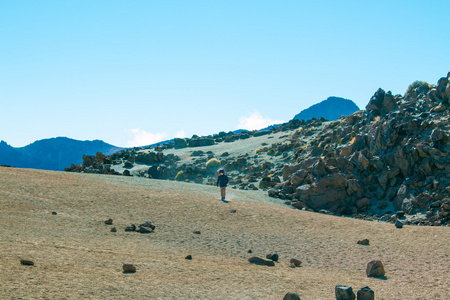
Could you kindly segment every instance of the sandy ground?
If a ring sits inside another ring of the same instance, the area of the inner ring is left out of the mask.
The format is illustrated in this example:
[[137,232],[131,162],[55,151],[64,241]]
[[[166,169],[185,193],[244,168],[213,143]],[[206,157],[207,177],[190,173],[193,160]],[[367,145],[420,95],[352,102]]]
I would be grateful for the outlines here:
[[[297,292],[302,299],[334,299],[334,288],[336,284],[350,285],[356,291],[365,286],[372,287],[377,299],[450,299],[450,227],[418,227],[408,226],[397,230],[393,225],[311,213],[266,202],[266,193],[229,190],[230,203],[220,202],[218,189],[211,186],[128,177],[42,171],[0,167],[0,299],[281,299],[289,291]],[[379,258],[384,264],[387,273],[385,279],[367,278],[365,272],[367,262]],[[277,253],[281,257],[274,267],[253,265],[246,260],[253,255],[263,257],[269,253]],[[131,223],[138,224],[150,221],[157,226],[154,233],[144,234],[123,231]],[[123,274],[122,263],[133,263],[137,268],[137,273]],[[292,268],[288,266],[290,257],[303,260],[302,267]],[[35,266],[24,266],[19,263],[21,258],[34,260]],[[357,241],[364,238],[370,239],[370,246],[357,245]],[[114,220],[114,225],[105,225],[103,221],[109,218]],[[118,229],[115,234],[109,230],[114,226]],[[184,258],[189,254],[193,256],[192,261]],[[198,229],[202,234],[193,234]]]

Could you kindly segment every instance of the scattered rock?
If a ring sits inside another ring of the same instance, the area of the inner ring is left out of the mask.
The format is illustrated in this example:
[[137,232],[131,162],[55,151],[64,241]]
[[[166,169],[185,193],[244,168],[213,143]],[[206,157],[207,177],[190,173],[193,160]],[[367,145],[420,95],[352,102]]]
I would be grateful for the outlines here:
[[249,251],[248,249],[248,253],[252,253],[252,252],[251,248]]
[[22,259],[21,258],[20,262],[22,265],[33,266],[34,266],[34,262],[32,260]]
[[188,255],[184,258],[187,260],[192,260],[192,255]]
[[128,273],[132,273],[136,272],[136,268],[133,264],[125,263],[123,265],[123,272]]
[[255,264],[262,265],[273,266],[275,265],[274,261],[270,260],[266,260],[262,258],[258,257],[252,257],[248,259],[249,262]]
[[103,222],[107,225],[112,225],[113,224],[113,220],[111,218],[106,220]]
[[341,285],[337,285],[335,288],[335,292],[336,300],[354,300],[356,297],[351,287],[349,286]]
[[401,221],[397,220],[396,219],[395,226],[400,229],[403,227],[403,223]]
[[126,230],[124,231],[128,232],[132,231],[136,231],[136,225],[134,224],[132,224],[124,229]]
[[290,260],[290,264],[292,264],[295,266],[293,267],[301,266],[302,262],[302,261],[299,260],[294,258],[291,258]]
[[278,262],[279,257],[278,254],[268,254],[267,253],[266,258],[276,262]]
[[385,270],[383,265],[381,261],[379,260],[374,260],[369,262],[366,268],[366,273],[367,277],[383,277],[385,274]]
[[235,213],[238,212],[234,209],[231,209],[230,211],[231,213]]
[[364,245],[369,245],[369,239],[361,239],[363,240],[359,240],[357,243],[357,244]]
[[301,300],[301,299],[297,293],[292,292],[288,292],[283,298],[283,300]]
[[374,295],[374,291],[372,290],[367,286],[362,288],[357,292],[357,300],[373,300],[375,299]]
[[111,232],[117,232],[117,231],[116,227],[112,227],[114,228],[111,228]]
[[201,232],[197,230],[198,231],[193,231],[194,234],[199,234],[197,235],[201,234]]
[[57,215],[57,212],[54,211],[53,210],[52,215]]

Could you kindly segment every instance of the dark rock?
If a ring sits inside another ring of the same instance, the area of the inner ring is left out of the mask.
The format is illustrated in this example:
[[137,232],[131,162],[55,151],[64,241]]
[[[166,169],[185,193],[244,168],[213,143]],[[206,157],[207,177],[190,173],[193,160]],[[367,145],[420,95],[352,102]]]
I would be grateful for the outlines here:
[[268,254],[267,253],[266,258],[276,262],[278,262],[278,258],[279,258],[278,254]]
[[248,253],[252,253],[252,252],[251,248],[249,251],[248,249]]
[[374,261],[369,262],[366,268],[366,275],[369,277],[382,277],[386,274],[385,273],[384,267],[381,261],[377,260],[372,260]]
[[397,211],[396,213],[398,218],[403,218],[405,216],[405,212],[403,211]]
[[123,176],[131,176],[131,174],[129,170],[124,170],[123,172]]
[[22,259],[21,258],[20,262],[22,265],[33,266],[34,266],[34,262],[32,260]]
[[364,240],[360,240],[356,243],[358,244],[363,245],[369,245],[369,239],[362,239]]
[[52,215],[57,215],[57,212],[54,211],[53,210]]
[[184,258],[187,260],[192,260],[192,255],[188,255]]
[[136,272],[136,268],[133,264],[125,263],[123,265],[123,272],[128,273],[132,273]]
[[136,231],[136,225],[134,224],[132,224],[124,229],[126,230],[124,231],[128,232],[132,231]]
[[338,285],[335,288],[335,292],[336,300],[354,300],[356,297],[351,287],[350,286]]
[[262,258],[258,257],[252,257],[248,259],[249,262],[255,264],[262,265],[273,266],[275,265],[274,261],[270,260],[266,260]]
[[183,138],[174,138],[174,145],[175,149],[185,148],[187,147],[187,143],[185,139]]
[[230,211],[231,213],[235,213],[238,212],[234,209],[231,209]]
[[283,298],[283,300],[301,300],[300,296],[296,293],[292,292],[288,292]]
[[400,229],[403,227],[403,223],[401,221],[397,220],[396,219],[395,226]]
[[301,266],[302,262],[302,261],[299,260],[294,258],[291,258],[290,260],[290,264],[292,264],[297,267],[297,266]]
[[199,234],[197,235],[201,234],[201,232],[197,230],[198,231],[193,231],[194,234]]
[[111,218],[106,220],[103,222],[107,225],[112,225],[113,224],[113,220]]
[[372,290],[367,286],[362,288],[357,292],[357,300],[373,300],[375,299],[374,295],[374,291]]
[[112,227],[110,231],[113,232],[117,232],[117,231],[116,227],[113,227],[113,229]]

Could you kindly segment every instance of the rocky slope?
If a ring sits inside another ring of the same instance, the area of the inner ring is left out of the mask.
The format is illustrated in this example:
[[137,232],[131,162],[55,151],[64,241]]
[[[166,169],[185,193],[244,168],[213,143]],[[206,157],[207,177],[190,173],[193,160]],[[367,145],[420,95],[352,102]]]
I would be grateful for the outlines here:
[[450,157],[449,120],[450,74],[446,77],[441,78],[435,86],[420,81],[411,84],[404,96],[392,94],[379,89],[370,100],[365,110],[331,122],[324,119],[292,120],[271,130],[247,132],[239,134],[222,132],[215,135],[204,137],[193,136],[190,140],[179,139],[159,147],[143,149],[130,149],[108,156],[101,155],[84,157],[83,164],[65,169],[69,171],[130,175],[159,179],[191,181],[198,183],[214,184],[217,170],[223,167],[231,177],[231,187],[238,189],[266,189],[270,197],[279,198],[295,208],[375,220],[394,221],[406,214],[403,223],[435,226],[449,224],[450,212]]

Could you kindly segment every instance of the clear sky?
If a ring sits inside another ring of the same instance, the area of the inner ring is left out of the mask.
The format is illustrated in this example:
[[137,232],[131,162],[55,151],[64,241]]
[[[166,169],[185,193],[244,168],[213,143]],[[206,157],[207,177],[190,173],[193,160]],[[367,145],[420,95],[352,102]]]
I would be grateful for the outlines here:
[[61,136],[82,140],[100,139],[117,146],[140,146],[179,136],[205,135],[242,128],[254,129],[289,120],[302,110],[331,96],[338,96],[353,100],[362,109],[379,87],[402,95],[413,81],[420,80],[434,84],[450,70],[450,1],[381,0],[377,1],[227,0],[150,0],[146,1],[100,0],[0,0],[0,139],[17,148],[40,139]]

